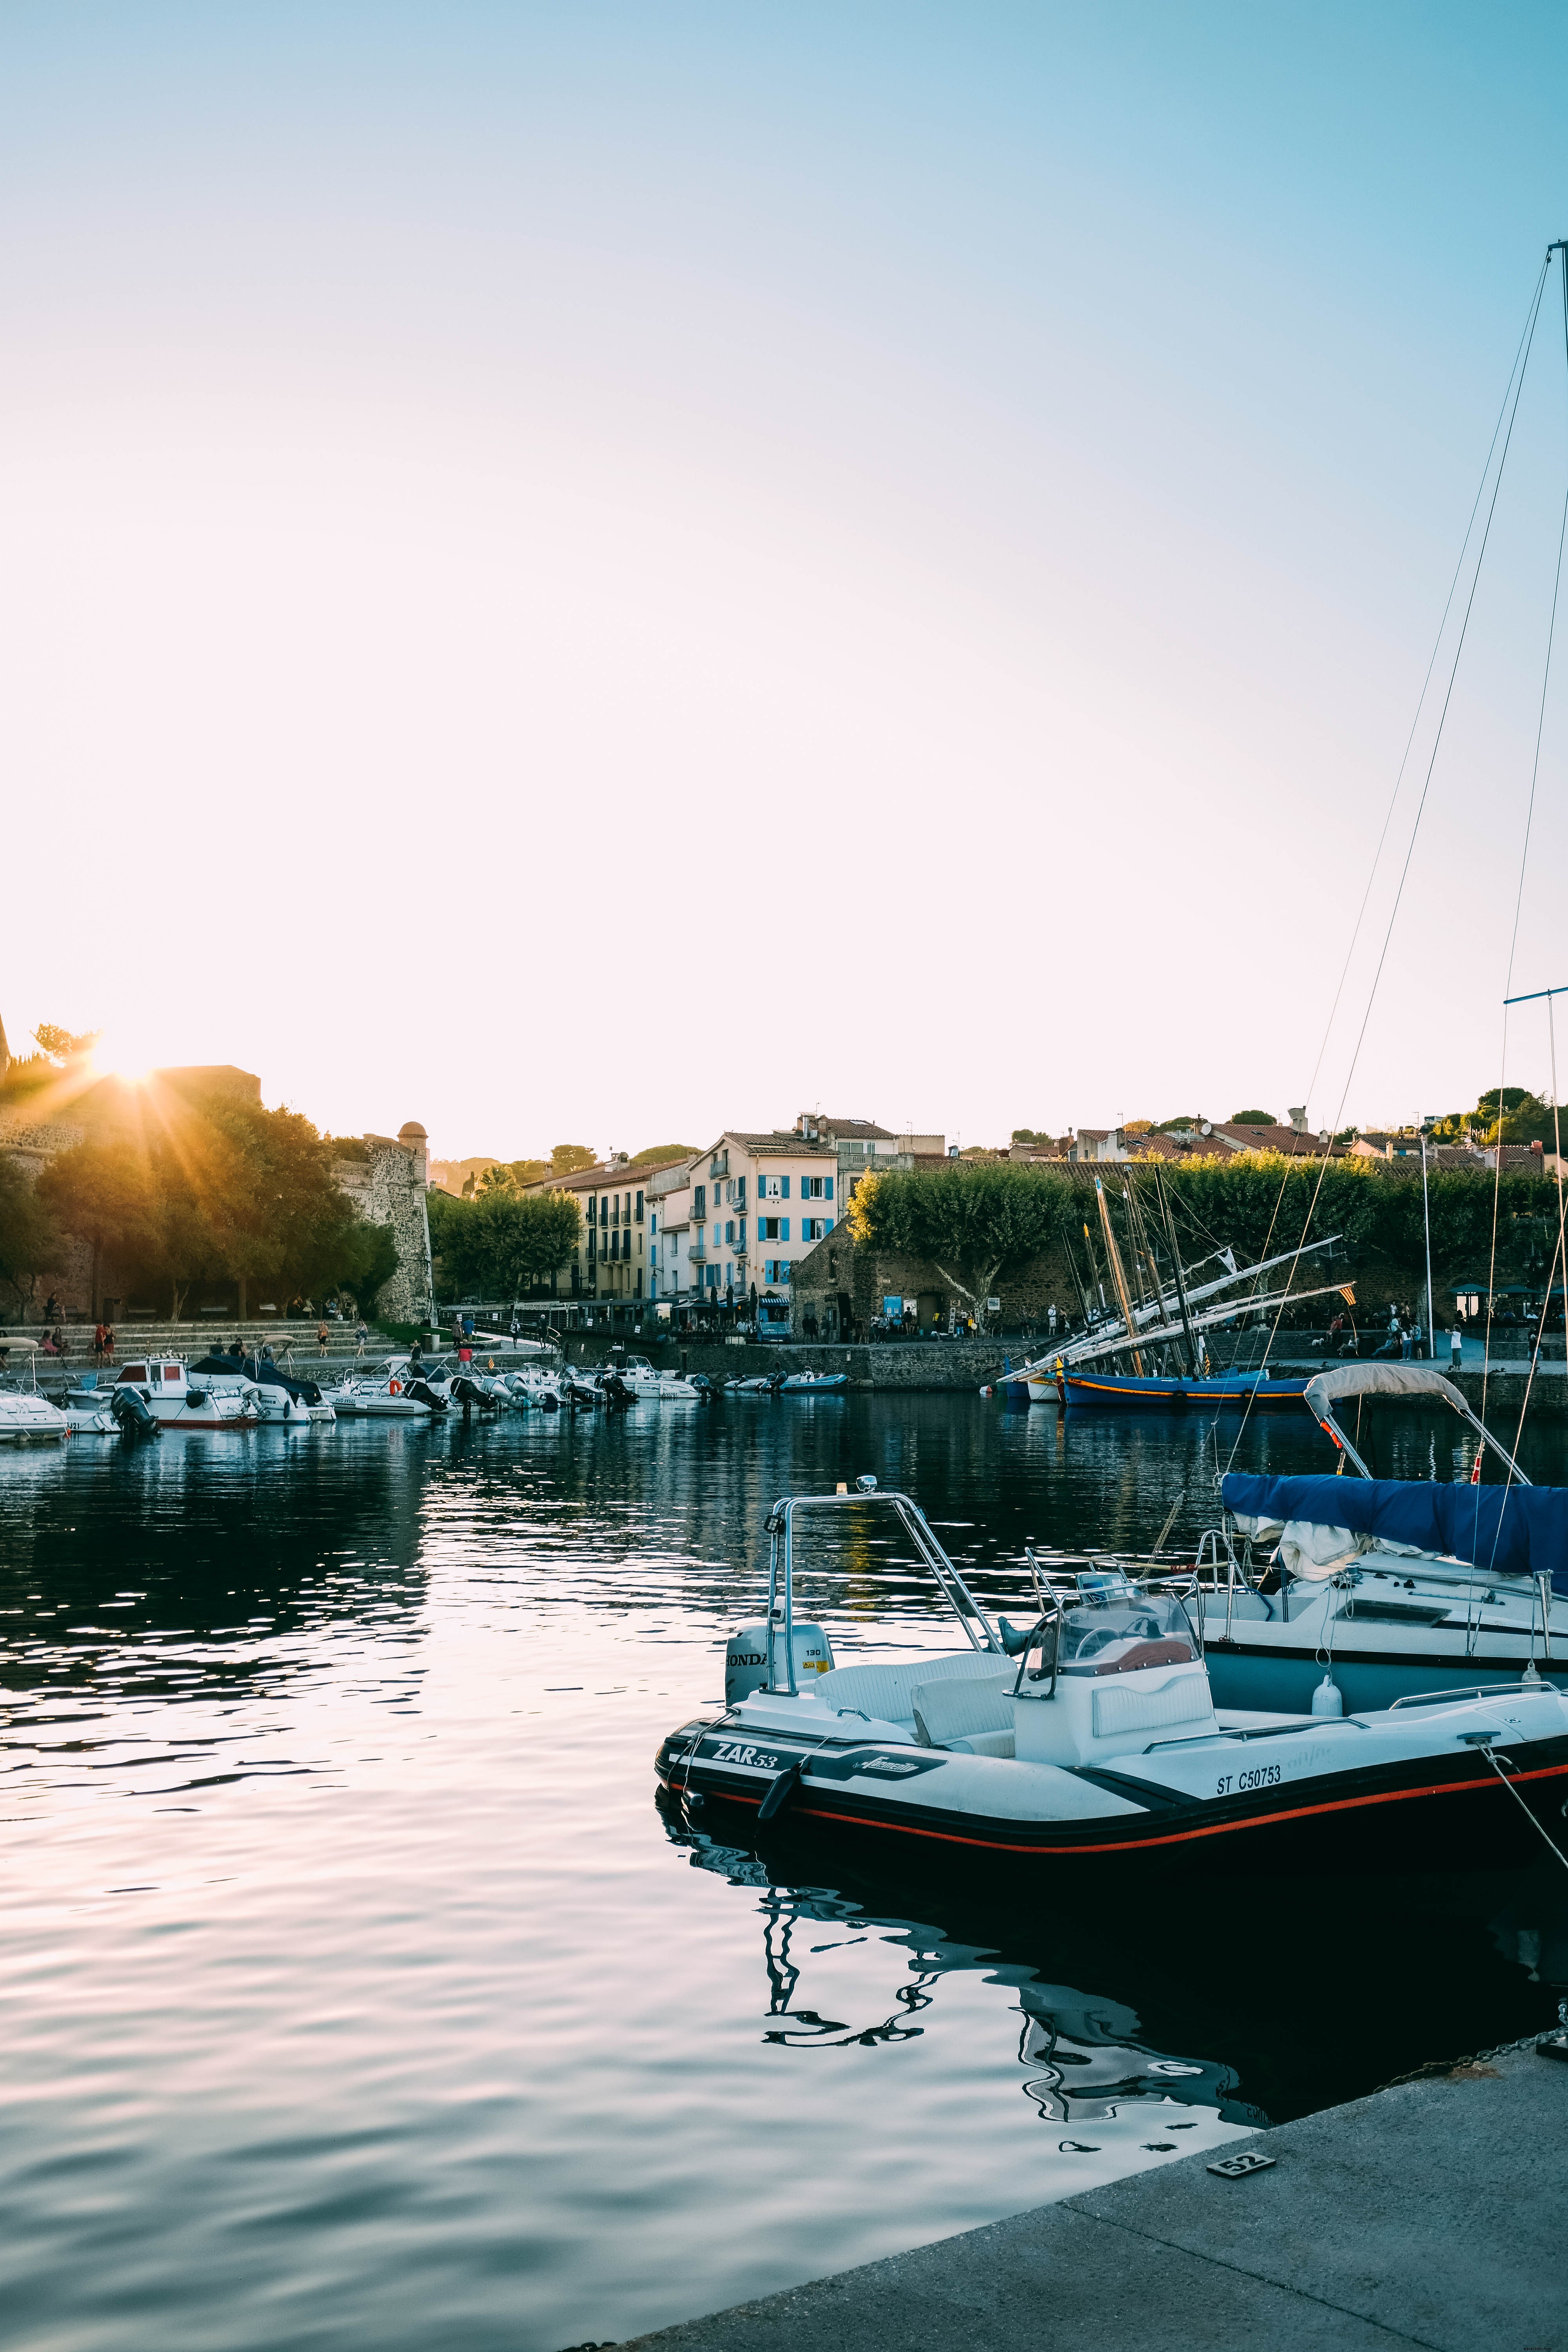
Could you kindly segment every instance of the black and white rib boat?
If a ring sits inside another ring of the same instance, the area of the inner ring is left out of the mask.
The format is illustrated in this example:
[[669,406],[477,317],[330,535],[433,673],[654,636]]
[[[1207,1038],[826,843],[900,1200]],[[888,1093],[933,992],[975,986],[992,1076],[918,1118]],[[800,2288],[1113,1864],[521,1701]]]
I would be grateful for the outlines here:
[[[1405,1699],[1384,1710],[1330,1717],[1215,1709],[1190,1576],[1134,1580],[1116,1568],[1036,1579],[1037,1620],[1026,1632],[988,1619],[915,1503],[900,1494],[786,1497],[770,1514],[769,1612],[730,1638],[723,1714],[682,1725],[659,1747],[658,1778],[689,1804],[788,1823],[794,1832],[910,1841],[910,1851],[1095,1868],[1216,1867],[1252,1871],[1505,1864],[1536,1856],[1545,1822],[1558,1832],[1568,1787],[1568,1700],[1539,1675]],[[967,1645],[957,1653],[870,1659],[838,1667],[822,1625],[795,1621],[793,1594],[797,1526],[879,1507],[894,1513],[959,1620]]]

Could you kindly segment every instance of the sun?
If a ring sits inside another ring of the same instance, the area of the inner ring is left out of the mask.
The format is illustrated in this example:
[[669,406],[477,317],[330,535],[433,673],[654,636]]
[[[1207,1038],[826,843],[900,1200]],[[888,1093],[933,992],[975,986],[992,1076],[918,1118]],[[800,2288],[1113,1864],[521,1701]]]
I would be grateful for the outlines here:
[[139,1086],[146,1082],[154,1066],[155,1055],[147,1048],[144,1041],[126,1031],[110,1031],[99,1037],[90,1050],[93,1068],[102,1076],[117,1078],[126,1085]]

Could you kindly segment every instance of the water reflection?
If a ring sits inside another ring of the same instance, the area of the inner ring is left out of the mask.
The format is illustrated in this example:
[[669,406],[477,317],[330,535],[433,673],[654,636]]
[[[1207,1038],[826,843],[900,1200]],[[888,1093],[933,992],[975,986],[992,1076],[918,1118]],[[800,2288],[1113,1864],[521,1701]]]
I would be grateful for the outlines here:
[[[430,1428],[370,1424],[64,1448],[0,1459],[0,1848],[18,1892],[8,1910],[8,2131],[0,2135],[0,2285],[11,2351],[162,2352],[173,2342],[260,2352],[296,2339],[331,2351],[550,2352],[676,2320],[1054,2197],[1551,2021],[1568,1962],[1568,1922],[1551,1880],[1258,1890],[1230,1883],[1069,1909],[1007,1877],[879,1867],[789,1839],[721,1847],[657,1805],[651,1759],[660,1736],[720,1692],[724,1633],[759,1606],[769,1504],[869,1470],[918,1496],[987,1604],[1013,1605],[1022,1541],[1143,1545],[1184,1495],[1176,1535],[1194,1534],[1213,1503],[1210,1437],[923,1397]],[[952,1622],[886,1522],[852,1516],[803,1574],[836,1645],[949,1646]],[[1252,1431],[1246,1467],[1320,1468],[1321,1444],[1306,1419]],[[1445,1433],[1417,1422],[1389,1433],[1394,1458],[1422,1462]]]

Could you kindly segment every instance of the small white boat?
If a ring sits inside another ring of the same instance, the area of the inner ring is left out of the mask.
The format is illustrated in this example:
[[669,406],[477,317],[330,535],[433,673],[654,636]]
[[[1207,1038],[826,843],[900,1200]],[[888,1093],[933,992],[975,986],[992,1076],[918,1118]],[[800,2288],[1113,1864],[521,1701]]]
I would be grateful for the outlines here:
[[[1276,1476],[1228,1472],[1220,1483],[1226,1516],[1200,1539],[1196,1565],[1210,1675],[1223,1703],[1268,1706],[1305,1705],[1328,1667],[1347,1707],[1385,1706],[1414,1694],[1568,1669],[1568,1488],[1533,1486],[1450,1381],[1431,1366],[1362,1363],[1326,1370],[1307,1383],[1304,1402],[1353,1475]],[[1449,1407],[1501,1461],[1507,1478],[1484,1484],[1374,1478],[1334,1412],[1336,1403],[1377,1395]]]
[[139,1397],[155,1421],[165,1430],[241,1430],[258,1427],[262,1415],[250,1392],[254,1384],[241,1380],[226,1380],[218,1385],[203,1379],[193,1381],[184,1360],[164,1355],[127,1363],[120,1370],[111,1396],[128,1391]]
[[447,1398],[429,1383],[424,1364],[414,1368],[408,1356],[396,1356],[365,1375],[347,1381],[323,1396],[339,1417],[381,1420],[424,1421],[449,1411]]
[[[0,1443],[21,1444],[63,1441],[69,1433],[67,1416],[37,1388],[36,1365],[41,1342],[24,1337],[0,1340]],[[18,1366],[11,1363],[13,1354],[24,1360]]]
[[111,1402],[112,1392],[97,1388],[95,1376],[89,1375],[68,1391],[62,1409],[71,1434],[116,1438],[122,1434],[121,1423],[115,1416]]
[[[1421,1696],[1384,1710],[1329,1715],[1216,1710],[1190,1575],[1134,1582],[1119,1570],[1090,1570],[1034,1586],[1038,1619],[1024,1631],[989,1619],[919,1508],[904,1495],[785,1497],[771,1511],[768,1607],[763,1621],[738,1628],[728,1642],[724,1711],[686,1722],[664,1741],[656,1762],[660,1780],[684,1801],[763,1824],[777,1818],[795,1838],[914,1840],[907,1851],[1090,1874],[1238,1868],[1246,1873],[1505,1865],[1537,1858],[1568,1790],[1568,1697],[1540,1675]],[[793,1615],[795,1523],[857,1513],[872,1503],[890,1508],[967,1636],[963,1652],[910,1656],[906,1649],[837,1665],[825,1628]]]
[[531,1366],[521,1371],[509,1371],[500,1376],[508,1390],[512,1405],[521,1412],[534,1410],[559,1412],[563,1401],[562,1383],[556,1374],[541,1367]]
[[336,1414],[318,1384],[286,1373],[266,1358],[236,1358],[215,1352],[191,1368],[194,1378],[215,1394],[248,1396],[263,1423],[294,1426],[332,1423]]

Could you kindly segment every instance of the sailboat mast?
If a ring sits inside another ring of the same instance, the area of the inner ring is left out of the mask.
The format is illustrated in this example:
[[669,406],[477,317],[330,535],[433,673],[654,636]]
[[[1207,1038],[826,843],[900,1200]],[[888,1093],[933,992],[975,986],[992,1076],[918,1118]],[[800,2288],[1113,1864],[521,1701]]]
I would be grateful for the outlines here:
[[1155,1161],[1153,1173],[1156,1194],[1172,1256],[1175,1291],[1184,1331],[1189,1375],[1195,1379],[1201,1375],[1201,1364],[1195,1343],[1181,1265],[1180,1253],[1168,1196],[1165,1190],[1159,1163]]
[[[1126,1330],[1130,1337],[1135,1333],[1134,1318],[1124,1269],[1110,1218],[1108,1202],[1102,1180],[1096,1177],[1095,1187],[1107,1255],[1118,1297]],[[1135,1347],[1132,1351],[1132,1359],[1137,1374],[1141,1377],[1145,1376],[1142,1352]]]

